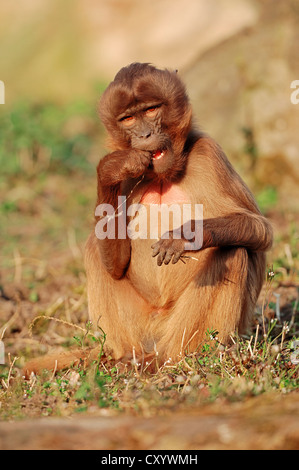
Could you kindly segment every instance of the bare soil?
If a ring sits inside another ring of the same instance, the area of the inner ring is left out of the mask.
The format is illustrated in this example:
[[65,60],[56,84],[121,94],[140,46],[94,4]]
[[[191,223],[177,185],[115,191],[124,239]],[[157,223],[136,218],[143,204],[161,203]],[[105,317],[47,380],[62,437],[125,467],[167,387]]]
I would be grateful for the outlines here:
[[299,450],[299,420],[298,393],[283,396],[277,394],[252,398],[245,402],[227,405],[220,403],[205,406],[189,412],[147,418],[143,417],[122,416],[106,417],[98,413],[68,419],[60,418],[46,418],[16,422],[0,423],[0,450],[20,449],[53,450],[176,450],[224,450]]

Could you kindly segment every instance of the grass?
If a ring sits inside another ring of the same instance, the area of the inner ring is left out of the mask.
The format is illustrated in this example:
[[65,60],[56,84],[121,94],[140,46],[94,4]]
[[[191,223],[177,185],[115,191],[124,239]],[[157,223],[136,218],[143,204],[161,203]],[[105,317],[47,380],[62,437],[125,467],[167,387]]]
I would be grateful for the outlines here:
[[[82,365],[58,373],[45,371],[40,377],[32,375],[29,381],[23,379],[17,366],[18,358],[10,358],[10,363],[1,370],[0,398],[2,419],[18,419],[30,416],[67,416],[76,413],[98,412],[107,414],[126,413],[148,416],[165,413],[181,409],[190,410],[194,407],[217,401],[231,403],[270,392],[289,393],[297,390],[299,367],[294,334],[299,324],[281,323],[276,319],[256,324],[255,332],[249,337],[233,336],[231,347],[224,347],[217,341],[217,332],[207,332],[207,342],[201,345],[198,352],[186,355],[176,364],[166,363],[154,374],[146,373],[146,366],[137,363],[127,364],[116,363],[100,354],[97,361],[87,368]],[[61,323],[71,330],[76,331],[75,342],[81,347],[98,344],[105,345],[105,332],[93,332],[91,324],[87,323],[85,330],[76,325],[54,318],[54,323]]]
[[278,189],[270,189],[260,196],[264,210],[270,210],[279,228],[269,262],[274,263],[266,274],[265,283],[251,328],[245,336],[233,335],[230,347],[223,347],[217,340],[217,331],[207,331],[207,341],[200,345],[197,353],[184,355],[176,364],[166,363],[154,375],[147,372],[146,365],[132,364],[117,364],[101,355],[89,369],[83,365],[55,374],[51,371],[25,381],[21,374],[21,368],[27,358],[45,353],[52,348],[79,347],[83,348],[105,343],[105,332],[93,329],[87,318],[86,282],[82,254],[86,238],[91,229],[96,192],[95,166],[99,157],[94,145],[99,147],[102,137],[98,133],[98,125],[84,104],[73,105],[63,111],[49,104],[38,108],[27,105],[20,105],[1,117],[0,138],[0,161],[3,171],[0,180],[0,227],[2,239],[0,281],[0,337],[5,345],[6,365],[0,365],[0,419],[4,420],[43,416],[69,416],[77,413],[124,414],[148,416],[182,410],[191,410],[204,404],[241,402],[258,395],[295,393],[298,388],[298,364],[296,352],[299,329],[298,317],[299,255],[297,217],[278,207]]
[[99,125],[96,119],[95,109],[86,102],[77,101],[61,107],[51,103],[38,104],[34,105],[26,102],[17,103],[8,111],[0,113],[0,162],[2,170],[2,175],[19,175],[23,173],[34,175],[50,171],[56,171],[66,173],[72,169],[90,171],[90,163],[86,157],[90,153]]

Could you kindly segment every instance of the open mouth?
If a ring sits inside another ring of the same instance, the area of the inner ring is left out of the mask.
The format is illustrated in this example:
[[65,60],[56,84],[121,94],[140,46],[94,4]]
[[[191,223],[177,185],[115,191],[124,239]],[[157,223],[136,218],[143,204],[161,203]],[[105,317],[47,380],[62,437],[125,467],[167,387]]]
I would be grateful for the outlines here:
[[152,160],[159,160],[164,157],[164,156],[166,152],[165,150],[156,150],[156,151],[152,153]]

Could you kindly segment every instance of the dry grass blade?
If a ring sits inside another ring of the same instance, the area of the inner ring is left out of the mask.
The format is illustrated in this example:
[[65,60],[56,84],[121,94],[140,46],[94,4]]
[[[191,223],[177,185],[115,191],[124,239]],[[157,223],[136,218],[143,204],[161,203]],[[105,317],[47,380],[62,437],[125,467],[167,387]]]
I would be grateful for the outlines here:
[[40,319],[44,319],[54,321],[70,327],[75,328],[81,330],[85,335],[88,331],[88,330],[81,327],[80,326],[70,322],[57,318],[45,315],[42,315],[35,317],[28,327],[29,331],[29,333],[32,337],[32,330],[35,323]]

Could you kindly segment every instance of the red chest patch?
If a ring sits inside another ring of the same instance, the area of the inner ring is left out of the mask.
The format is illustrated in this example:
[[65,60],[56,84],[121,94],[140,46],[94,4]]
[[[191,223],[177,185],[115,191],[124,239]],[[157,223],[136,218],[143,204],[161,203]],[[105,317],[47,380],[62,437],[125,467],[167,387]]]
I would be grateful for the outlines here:
[[171,183],[165,182],[160,183],[154,183],[149,185],[142,197],[140,202],[144,204],[159,204],[157,205],[166,204],[171,205],[169,204],[191,203],[188,197],[182,190],[179,186]]

